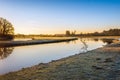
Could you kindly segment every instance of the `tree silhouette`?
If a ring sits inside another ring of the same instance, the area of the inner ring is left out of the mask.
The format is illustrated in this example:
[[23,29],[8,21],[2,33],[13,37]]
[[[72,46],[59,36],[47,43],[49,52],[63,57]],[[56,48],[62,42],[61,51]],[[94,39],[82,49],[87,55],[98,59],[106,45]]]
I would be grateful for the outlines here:
[[70,36],[71,35],[69,30],[66,31],[66,36]]
[[14,35],[14,28],[12,24],[8,21],[6,19],[0,18],[0,38],[3,39],[13,39]]

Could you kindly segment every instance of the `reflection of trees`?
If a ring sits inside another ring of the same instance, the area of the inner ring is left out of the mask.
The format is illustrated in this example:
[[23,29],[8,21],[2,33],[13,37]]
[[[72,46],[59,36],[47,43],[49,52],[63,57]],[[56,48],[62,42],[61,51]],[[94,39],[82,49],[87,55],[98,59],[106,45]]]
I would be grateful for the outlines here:
[[3,48],[0,48],[0,59],[3,59],[9,56],[12,52],[14,48],[10,47],[7,48],[7,47]]
[[97,42],[100,40],[96,38],[92,39]]
[[113,40],[115,39],[100,39],[105,43],[109,44],[113,43]]
[[86,52],[88,47],[88,46],[85,41],[86,40],[80,39],[83,44],[83,47],[80,49],[84,52]]
[[71,42],[75,44],[76,44],[76,40],[69,40],[71,41],[66,41],[67,44],[71,43]]

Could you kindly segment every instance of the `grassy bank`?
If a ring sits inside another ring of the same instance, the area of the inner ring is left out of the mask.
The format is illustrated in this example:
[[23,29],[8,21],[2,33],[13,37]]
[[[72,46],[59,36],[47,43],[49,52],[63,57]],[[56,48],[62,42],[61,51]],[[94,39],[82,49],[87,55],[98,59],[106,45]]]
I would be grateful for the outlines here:
[[53,61],[49,63],[41,63],[35,66],[27,68],[25,68],[19,71],[15,72],[11,72],[7,74],[3,75],[0,76],[0,80],[120,80],[120,46],[119,44],[115,44],[113,45],[107,46],[90,51],[89,51],[85,53],[78,54],[65,58],[58,60]]
[[57,38],[59,37],[55,38],[56,37],[52,38],[48,38],[36,39],[32,40],[20,41],[22,40],[18,41],[0,41],[0,46],[4,47],[15,46],[19,46],[28,45],[41,44],[54,43],[60,42],[64,42],[73,40],[77,40],[77,38],[75,37],[61,37]]

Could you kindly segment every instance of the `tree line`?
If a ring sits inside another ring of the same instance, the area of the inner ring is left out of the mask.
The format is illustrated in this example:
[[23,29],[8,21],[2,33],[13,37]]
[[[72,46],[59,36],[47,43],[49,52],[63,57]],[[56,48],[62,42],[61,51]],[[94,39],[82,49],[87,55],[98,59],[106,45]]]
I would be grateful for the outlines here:
[[23,34],[19,34],[13,35],[17,38],[27,38],[40,37],[66,37],[64,36],[69,37],[74,36],[72,37],[76,36],[80,36],[84,37],[91,36],[120,36],[120,29],[108,29],[110,30],[105,30],[101,32],[85,33],[83,34],[84,33],[76,34],[76,31],[75,30],[73,31],[66,30],[65,33],[66,34],[59,34],[55,35],[57,34],[51,35],[47,34],[49,35],[45,34],[47,35],[43,34],[36,34],[38,35],[34,34],[31,34],[27,35]]
[[120,36],[120,29],[116,29],[118,28],[114,29],[105,30],[101,32],[88,33],[84,34],[80,33],[82,34],[78,34],[76,35],[83,36]]
[[66,30],[65,34],[61,34],[57,35],[59,34],[51,35],[46,35],[42,34],[34,35],[36,34],[30,35],[26,35],[22,34],[14,35],[14,28],[12,24],[7,20],[3,18],[0,17],[0,40],[4,40],[13,39],[15,37],[25,37],[23,38],[30,37],[41,37],[39,36],[46,37],[54,37],[61,36],[59,37],[70,36],[120,36],[120,29],[116,28],[117,29],[113,29],[105,30],[101,32],[87,33],[85,33],[83,34],[84,33],[76,34],[76,30],[72,31]]

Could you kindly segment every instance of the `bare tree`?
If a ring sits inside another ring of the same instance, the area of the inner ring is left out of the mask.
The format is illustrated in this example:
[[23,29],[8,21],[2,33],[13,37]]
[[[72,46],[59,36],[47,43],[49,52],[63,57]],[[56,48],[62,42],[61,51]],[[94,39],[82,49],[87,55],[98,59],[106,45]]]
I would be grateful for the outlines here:
[[13,38],[14,32],[14,28],[12,24],[8,21],[6,19],[0,18],[0,37],[8,39],[11,38]]
[[66,36],[70,36],[71,35],[69,30],[66,30]]

